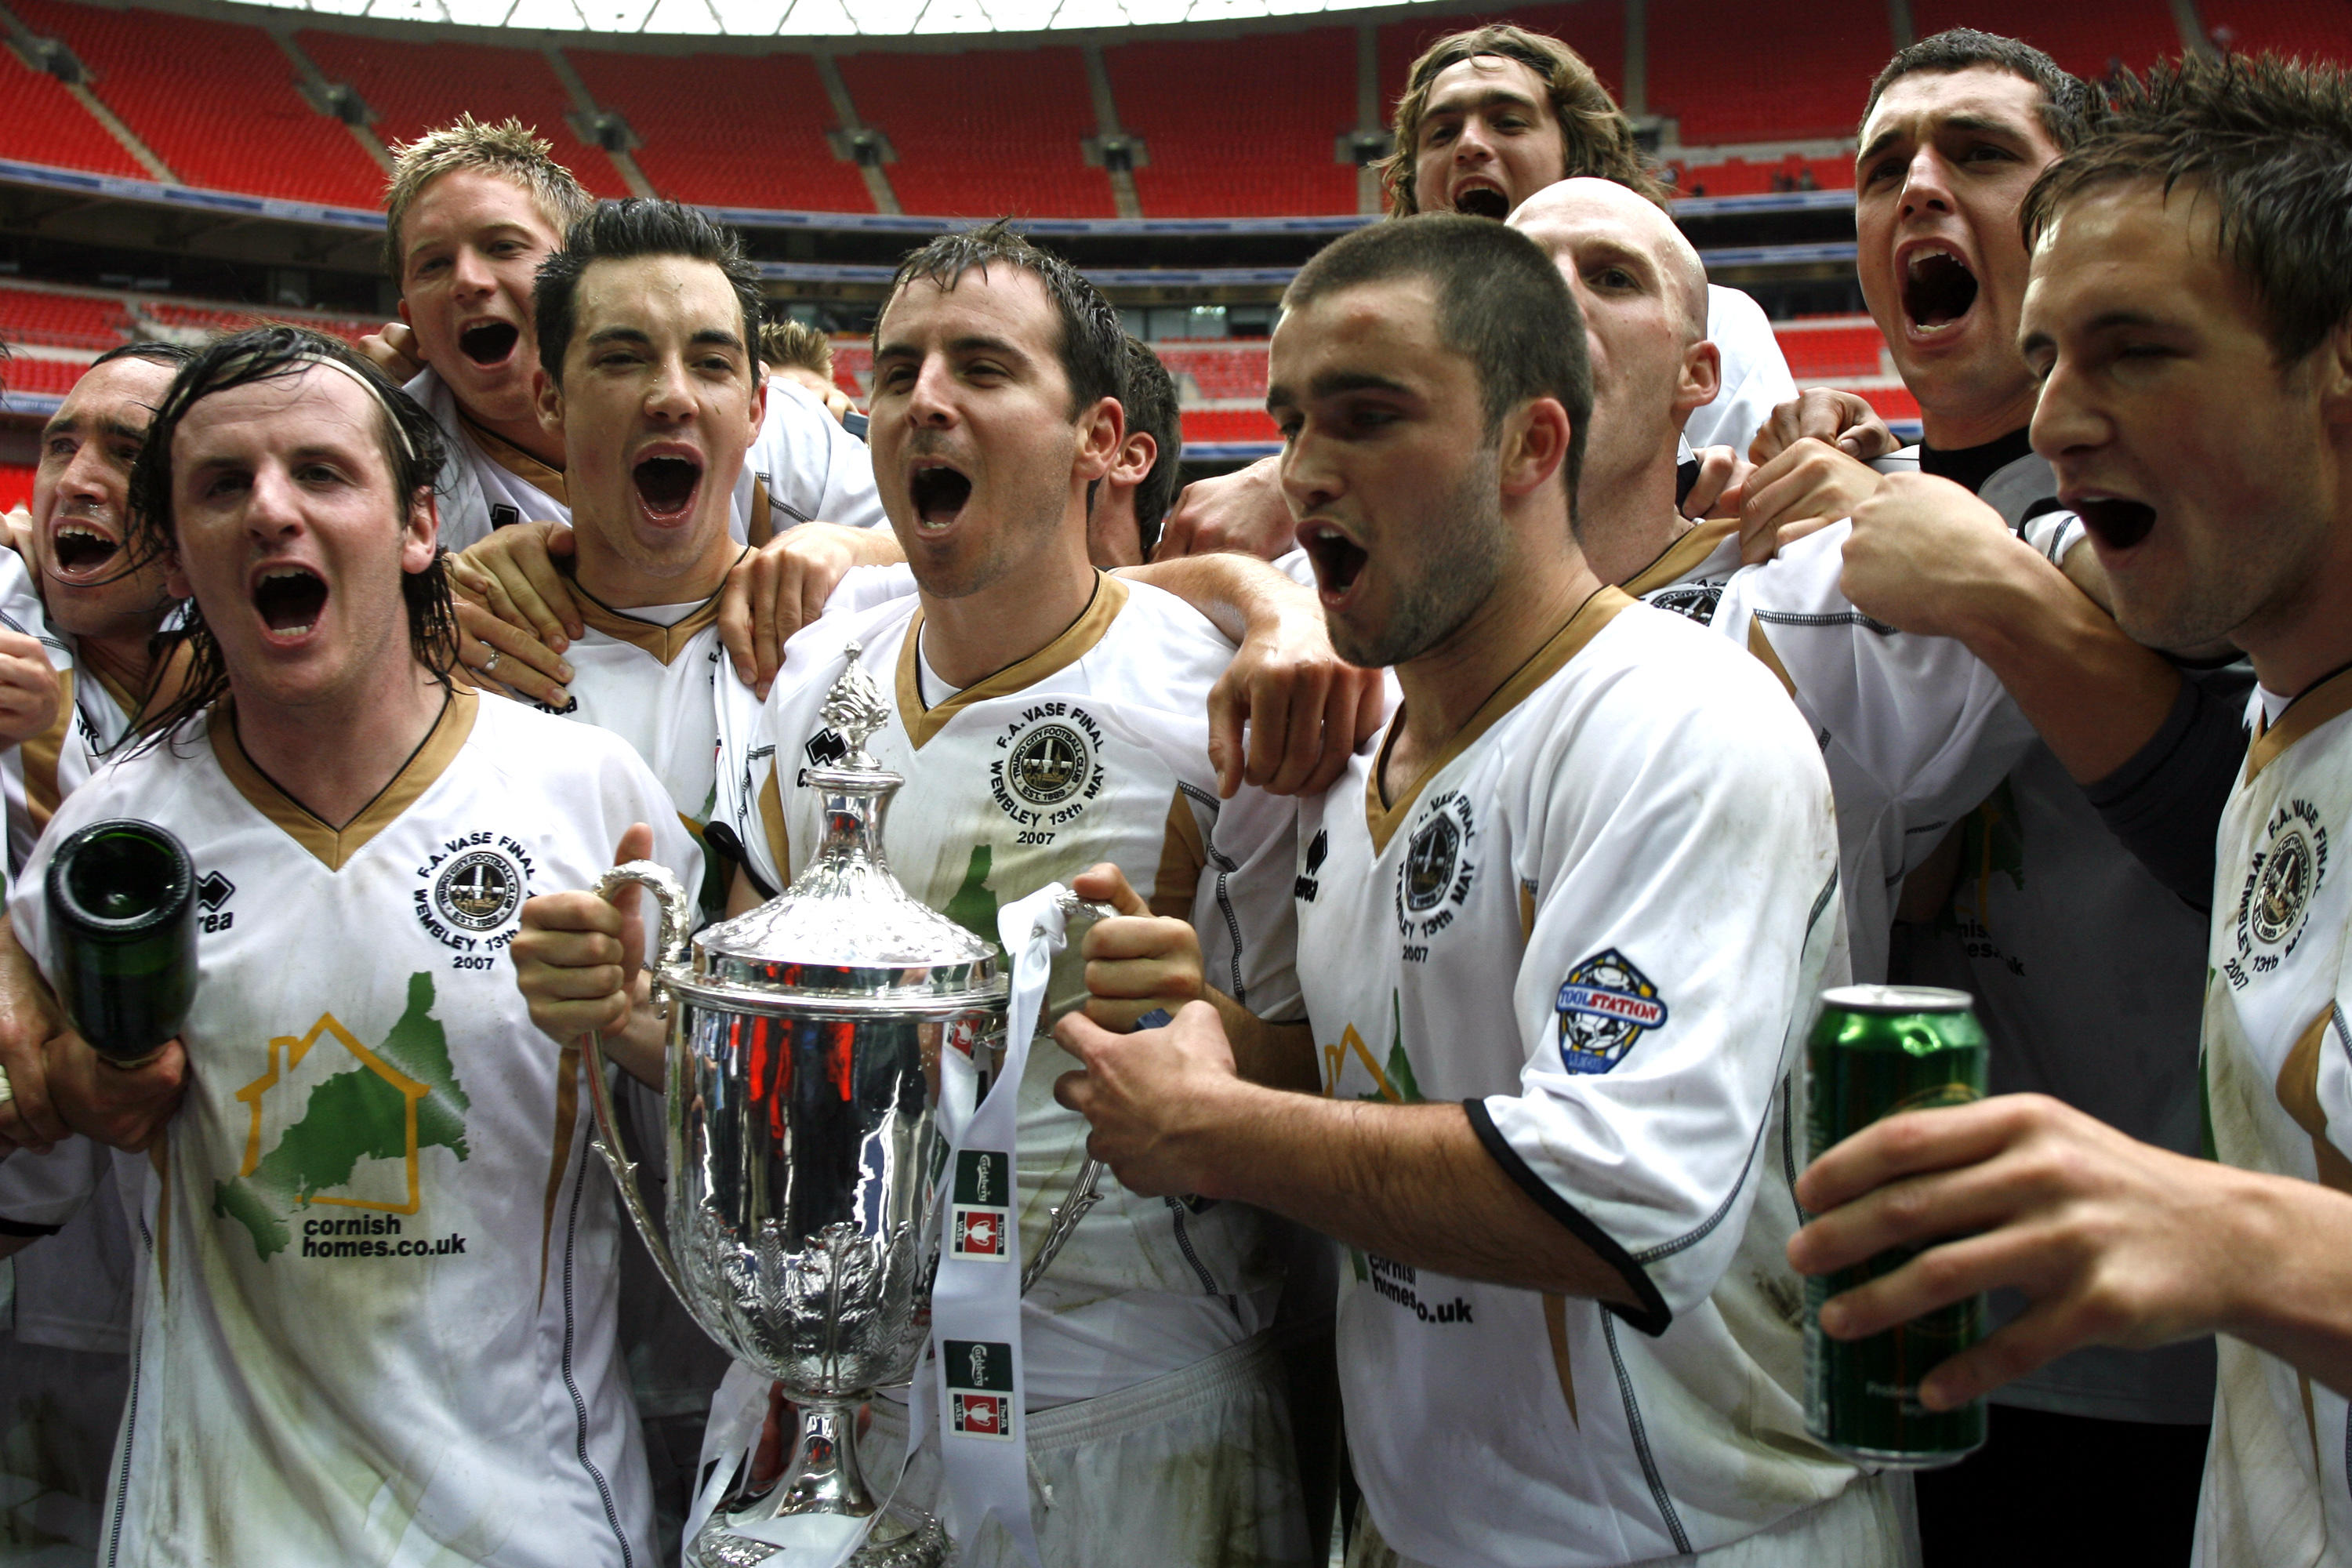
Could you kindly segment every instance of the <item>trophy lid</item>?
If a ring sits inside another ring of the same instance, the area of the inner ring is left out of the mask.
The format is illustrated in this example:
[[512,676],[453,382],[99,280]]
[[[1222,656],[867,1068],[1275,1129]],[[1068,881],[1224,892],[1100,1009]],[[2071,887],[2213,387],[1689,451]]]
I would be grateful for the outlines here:
[[882,826],[889,801],[905,779],[884,769],[866,750],[866,742],[890,717],[880,686],[858,663],[861,647],[853,641],[846,649],[847,666],[820,709],[824,721],[845,743],[846,754],[833,765],[809,769],[805,778],[824,797],[824,836],[806,867],[784,892],[754,910],[707,928],[694,939],[694,976],[727,990],[730,1005],[772,1006],[780,1010],[938,1012],[1003,1005],[1008,984],[994,943],[908,896],[890,872],[882,851]]

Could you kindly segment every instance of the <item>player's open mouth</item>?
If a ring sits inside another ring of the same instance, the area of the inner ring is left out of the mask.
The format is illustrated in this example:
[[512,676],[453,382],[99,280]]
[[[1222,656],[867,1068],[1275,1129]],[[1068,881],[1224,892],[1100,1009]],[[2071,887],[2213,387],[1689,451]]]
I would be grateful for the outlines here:
[[1318,586],[1324,595],[1336,598],[1346,595],[1368,561],[1368,552],[1334,527],[1318,524],[1303,531],[1302,541],[1314,567]]
[[476,364],[487,368],[501,364],[511,355],[520,339],[520,329],[510,322],[486,321],[466,329],[458,336],[458,345],[462,353]]
[[266,571],[253,591],[254,605],[271,632],[278,638],[290,640],[309,633],[318,621],[328,597],[328,585],[314,573],[303,567],[284,567]]
[[81,580],[99,574],[120,553],[120,542],[89,524],[78,521],[58,523],[53,534],[52,550],[57,575],[71,580]]
[[2103,544],[2115,551],[2127,550],[2143,542],[2151,531],[2158,516],[2153,508],[2142,502],[2120,497],[2088,497],[2067,503],[2084,521],[2088,531]]
[[1507,219],[1510,212],[1510,205],[1505,193],[1492,185],[1479,182],[1455,193],[1453,205],[1456,213],[1498,220]]
[[658,519],[674,519],[685,514],[692,503],[703,472],[699,464],[682,457],[658,456],[638,462],[631,472],[639,498],[647,512]]
[[1979,293],[1979,281],[1962,258],[1954,250],[1933,245],[1910,253],[1902,283],[1903,310],[1913,332],[1925,335],[1943,331],[1964,318],[1971,310]]
[[971,480],[959,470],[941,463],[917,468],[909,479],[909,492],[919,527],[928,530],[944,529],[955,522],[973,492]]

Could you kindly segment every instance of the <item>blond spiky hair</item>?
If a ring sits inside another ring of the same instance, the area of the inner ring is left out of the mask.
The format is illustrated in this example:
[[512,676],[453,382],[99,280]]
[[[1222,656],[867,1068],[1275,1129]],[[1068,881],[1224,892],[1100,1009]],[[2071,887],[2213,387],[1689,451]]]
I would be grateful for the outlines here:
[[455,123],[425,132],[414,141],[393,149],[394,164],[385,193],[386,232],[385,258],[388,274],[397,286],[403,279],[403,226],[405,216],[426,186],[441,175],[462,170],[478,170],[509,179],[525,191],[560,237],[593,207],[593,200],[569,170],[554,159],[552,144],[512,117],[496,125],[485,124],[466,112]]

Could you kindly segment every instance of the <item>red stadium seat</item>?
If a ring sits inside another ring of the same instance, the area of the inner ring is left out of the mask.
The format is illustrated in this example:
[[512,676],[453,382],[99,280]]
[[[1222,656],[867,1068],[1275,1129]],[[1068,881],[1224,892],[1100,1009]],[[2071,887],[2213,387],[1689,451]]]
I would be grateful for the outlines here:
[[2352,60],[2352,5],[2344,0],[2201,0],[2200,14],[2210,37],[2242,54],[2268,51],[2311,59]]
[[26,67],[13,51],[0,49],[0,156],[40,164],[142,179],[152,177],[114,136],[55,78]]
[[953,55],[862,53],[839,57],[837,64],[861,121],[885,133],[898,159],[886,170],[902,208],[909,214],[977,217],[999,216],[1112,217],[1117,212],[1108,175],[1084,163],[1081,142],[1097,129],[1082,57],[1076,48],[1052,47],[1021,51],[971,50]]
[[0,464],[0,510],[12,509],[18,505],[30,506],[37,470],[33,465]]
[[[0,339],[11,344],[36,344],[100,351],[117,346],[131,336],[131,321],[121,303],[110,298],[57,293],[16,288],[0,288]],[[15,364],[0,366],[0,381],[16,382]]]
[[1696,146],[1852,135],[1859,121],[1868,84],[1894,50],[1887,10],[1882,0],[1828,0],[1805,11],[1801,26],[1776,8],[1705,0],[1653,0],[1647,9],[1650,110],[1678,121],[1682,142]]
[[1913,16],[1921,37],[1955,26],[1968,26],[2023,39],[2048,53],[2064,69],[2090,79],[2105,75],[2112,60],[2137,70],[2159,57],[2179,57],[2183,44],[2167,0],[2076,0],[2062,6],[2041,0],[1916,0]]
[[1144,138],[1150,163],[1134,174],[1142,212],[1148,218],[1352,213],[1357,209],[1355,169],[1336,160],[1337,139],[1355,125],[1355,41],[1347,28],[1328,28],[1297,34],[1265,34],[1230,39],[1160,41],[1108,47],[1104,54],[1124,130]]
[[0,365],[0,383],[9,394],[38,394],[59,397],[68,391],[88,368],[87,361],[70,361],[18,356]]
[[455,121],[463,111],[489,122],[513,116],[554,145],[555,154],[594,195],[619,197],[629,193],[603,150],[581,142],[565,122],[572,102],[547,61],[533,49],[481,45],[447,38],[428,43],[308,30],[297,36],[299,43],[326,78],[355,87],[377,116],[373,129],[389,146]]
[[[835,121],[823,84],[809,56],[787,53],[761,56],[622,54],[574,47],[567,57],[599,105],[621,113],[642,142],[631,154],[656,191],[675,200],[716,206],[865,213],[875,208],[856,167],[835,158],[824,135]],[[756,119],[711,111],[714,104],[756,107]]]
[[1834,318],[1817,322],[1801,321],[1775,323],[1776,337],[1791,373],[1801,385],[1820,384],[1850,378],[1879,376],[1890,373],[1884,360],[1884,340],[1875,324],[1864,318]]
[[312,328],[356,344],[362,335],[380,330],[382,323],[351,319],[332,318],[297,312],[278,312],[242,307],[205,307],[162,301],[142,302],[142,310],[156,321],[167,327],[213,332],[234,331],[267,322],[288,321]]
[[1801,169],[1811,169],[1817,189],[1851,190],[1853,184],[1853,166],[1850,159],[1807,159],[1791,155],[1780,160],[1751,163],[1738,157],[1704,164],[1675,163],[1678,191],[1688,195],[1722,196],[1769,194],[1773,189],[1772,177],[1777,174],[1793,177]]
[[1261,409],[1191,409],[1182,412],[1182,439],[1188,444],[1253,442],[1276,443],[1281,437],[1271,417]]
[[373,207],[380,199],[384,175],[343,126],[312,110],[298,93],[292,61],[257,27],[145,10],[110,10],[57,0],[26,0],[16,12],[34,31],[63,39],[96,77],[91,89],[186,184],[348,206]]

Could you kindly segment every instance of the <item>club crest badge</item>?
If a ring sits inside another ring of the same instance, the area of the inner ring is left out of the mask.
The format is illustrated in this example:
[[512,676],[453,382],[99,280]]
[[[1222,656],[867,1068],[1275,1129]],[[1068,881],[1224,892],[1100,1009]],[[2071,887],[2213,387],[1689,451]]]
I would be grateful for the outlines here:
[[949,1226],[949,1254],[953,1258],[992,1262],[1010,1260],[1009,1229],[1013,1222],[1011,1160],[1003,1151],[967,1149],[958,1152]]
[[1005,1440],[1012,1439],[1013,1377],[1011,1344],[1005,1342],[945,1340],[940,1354],[948,1394],[950,1430],[961,1436]]
[[2297,798],[2276,807],[2263,828],[2263,842],[2243,881],[2231,925],[2234,952],[2223,960],[2221,970],[2234,990],[2275,969],[2295,951],[2328,868],[2329,836],[2315,804]]
[[1559,1049],[1566,1070],[1579,1074],[1605,1074],[1620,1062],[1643,1034],[1664,1026],[1669,1011],[1655,984],[1619,951],[1612,948],[1590,956],[1570,970],[1556,996]]
[[1097,721],[1082,708],[1056,699],[1029,708],[997,737],[998,754],[991,763],[991,792],[1001,809],[1026,827],[1055,826],[1074,820],[1105,786],[1102,756],[1104,735]]
[[521,879],[507,858],[494,850],[478,850],[457,856],[441,870],[432,889],[435,910],[452,926],[468,931],[489,931],[503,926],[515,913],[522,898]]
[[1425,960],[1429,940],[1454,923],[1475,882],[1477,868],[1473,857],[1478,831],[1471,801],[1458,790],[1449,790],[1430,799],[1407,845],[1395,891],[1395,912],[1409,960]]
[[1644,595],[1643,602],[1653,607],[1672,612],[1704,626],[1711,625],[1726,587],[1720,581],[1679,584]]

